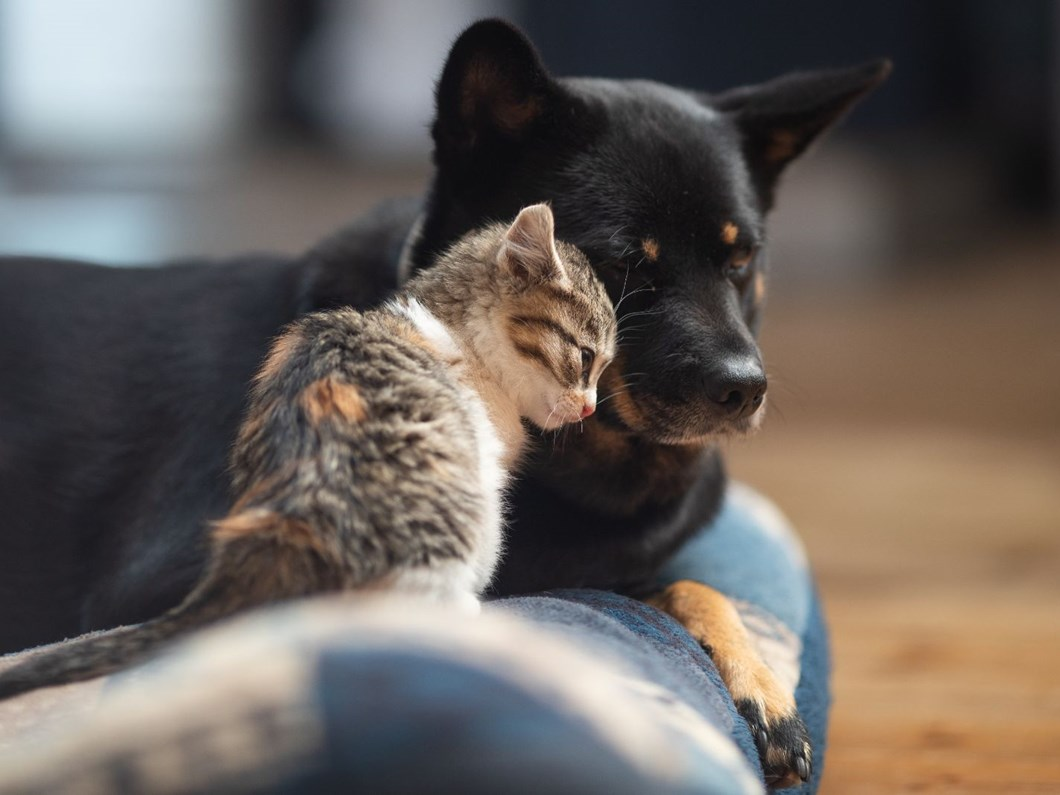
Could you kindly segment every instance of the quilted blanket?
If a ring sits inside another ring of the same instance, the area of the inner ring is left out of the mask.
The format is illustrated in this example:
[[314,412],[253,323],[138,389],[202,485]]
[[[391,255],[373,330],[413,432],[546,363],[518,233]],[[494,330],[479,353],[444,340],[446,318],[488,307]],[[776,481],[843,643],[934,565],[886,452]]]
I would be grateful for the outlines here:
[[[492,601],[476,618],[390,597],[331,596],[261,610],[197,633],[145,666],[113,678],[34,693],[0,704],[0,793],[293,793],[347,791],[382,793],[756,793],[765,788],[752,739],[706,654],[676,622],[651,607],[619,595],[590,590],[566,590]],[[771,668],[793,688],[814,745],[815,767],[811,780],[793,792],[816,792],[822,770],[829,699],[827,643],[819,605],[801,547],[791,529],[769,502],[745,486],[733,485],[717,520],[689,543],[666,570],[666,581],[688,578],[705,582],[732,596]],[[12,663],[19,655],[0,658],[0,666]]]

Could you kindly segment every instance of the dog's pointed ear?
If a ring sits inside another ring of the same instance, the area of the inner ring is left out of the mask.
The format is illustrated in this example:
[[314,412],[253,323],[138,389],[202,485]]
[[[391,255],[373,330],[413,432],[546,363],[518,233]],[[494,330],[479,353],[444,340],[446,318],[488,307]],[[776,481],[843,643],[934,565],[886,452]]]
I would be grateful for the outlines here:
[[522,32],[505,21],[490,19],[475,23],[463,32],[452,47],[436,89],[436,117],[432,128],[436,159],[444,162],[454,157],[462,158],[492,143],[507,141],[515,142],[525,137],[546,112],[557,86],[544,67],[535,48]]
[[733,115],[743,138],[743,148],[761,194],[770,203],[775,182],[786,166],[805,151],[815,138],[842,118],[856,103],[881,84],[891,72],[891,61],[880,60],[853,67],[794,73],[757,85],[735,89],[709,97],[710,106]]

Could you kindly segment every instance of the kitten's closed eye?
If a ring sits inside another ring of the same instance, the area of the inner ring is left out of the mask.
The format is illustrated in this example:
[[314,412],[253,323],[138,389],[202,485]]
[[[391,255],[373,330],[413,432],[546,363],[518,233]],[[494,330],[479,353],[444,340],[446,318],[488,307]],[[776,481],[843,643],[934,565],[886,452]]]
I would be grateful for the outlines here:
[[595,353],[592,349],[585,347],[580,348],[582,367],[582,379],[583,383],[588,383],[590,371],[595,360]]

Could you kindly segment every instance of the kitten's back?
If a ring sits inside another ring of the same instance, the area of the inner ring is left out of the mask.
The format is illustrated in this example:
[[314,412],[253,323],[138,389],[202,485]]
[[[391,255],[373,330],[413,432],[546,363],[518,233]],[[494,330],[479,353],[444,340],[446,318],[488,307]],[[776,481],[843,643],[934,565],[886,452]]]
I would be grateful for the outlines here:
[[348,573],[351,587],[379,577],[396,561],[416,567],[468,555],[472,541],[467,530],[483,523],[484,501],[474,486],[480,467],[468,409],[468,396],[439,353],[411,322],[382,309],[361,315],[349,309],[307,316],[293,325],[273,350],[253,388],[251,407],[233,453],[234,487],[244,495],[233,514],[262,509],[305,522]]
[[[543,204],[523,210],[510,228],[487,229],[467,242],[483,251],[457,247],[433,274],[421,274],[397,301],[364,315],[345,308],[309,315],[296,322],[275,342],[251,389],[249,407],[232,455],[233,486],[239,498],[227,516],[213,526],[208,572],[180,606],[143,625],[76,641],[0,673],[0,699],[33,689],[103,675],[141,660],[173,636],[242,610],[281,599],[336,590],[393,589],[413,592],[475,610],[496,566],[502,539],[501,492],[506,475],[506,457],[524,437],[518,409],[529,387],[534,404],[550,418],[560,404],[541,404],[540,385],[567,400],[595,390],[595,379],[614,351],[614,326],[597,323],[591,309],[609,309],[606,294],[576,250],[567,258],[574,267],[566,269],[555,249],[551,212]],[[571,371],[541,366],[540,357],[511,355],[514,329],[547,338]],[[498,432],[500,414],[511,415],[512,438]],[[540,315],[512,315],[530,300]],[[508,360],[510,381],[503,387],[497,375]]]
[[381,310],[362,315],[348,308],[310,315],[296,322],[276,341],[252,388],[251,403],[233,453],[234,485],[241,496],[228,515],[213,526],[207,573],[180,606],[142,625],[85,637],[35,655],[0,674],[0,698],[111,673],[143,660],[174,636],[249,608],[292,597],[355,588],[393,588],[412,590],[477,609],[475,594],[483,588],[496,560],[476,568],[468,563],[499,530],[499,517],[479,482],[481,450],[472,427],[474,398],[452,375],[451,368],[409,320]]

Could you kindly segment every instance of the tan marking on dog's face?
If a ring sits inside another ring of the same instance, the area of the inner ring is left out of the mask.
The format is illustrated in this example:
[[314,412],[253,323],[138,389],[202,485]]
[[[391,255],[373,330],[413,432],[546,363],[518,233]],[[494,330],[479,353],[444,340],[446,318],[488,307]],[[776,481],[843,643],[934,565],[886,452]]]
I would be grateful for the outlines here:
[[641,248],[648,261],[654,263],[658,261],[660,253],[660,249],[658,241],[653,238],[649,237],[641,240]]
[[580,432],[579,442],[590,451],[593,456],[616,463],[626,459],[632,450],[628,434],[616,431],[605,426],[592,417],[584,425],[584,430]]
[[722,225],[720,237],[723,243],[727,245],[733,245],[736,241],[739,234],[739,229],[737,225],[731,221],[727,221]]
[[340,381],[332,377],[326,377],[312,383],[301,394],[301,403],[310,421],[316,425],[328,419],[339,419],[354,423],[362,422],[367,416],[366,406],[358,390],[354,385]]
[[647,425],[643,411],[633,399],[623,379],[618,378],[616,391],[613,398],[616,412],[625,424],[630,428],[635,430],[642,429]]
[[754,278],[753,285],[753,299],[756,304],[761,304],[765,296],[765,279],[763,273],[757,273]]
[[764,156],[768,162],[779,165],[793,158],[797,153],[799,138],[794,132],[782,129],[773,131]]

